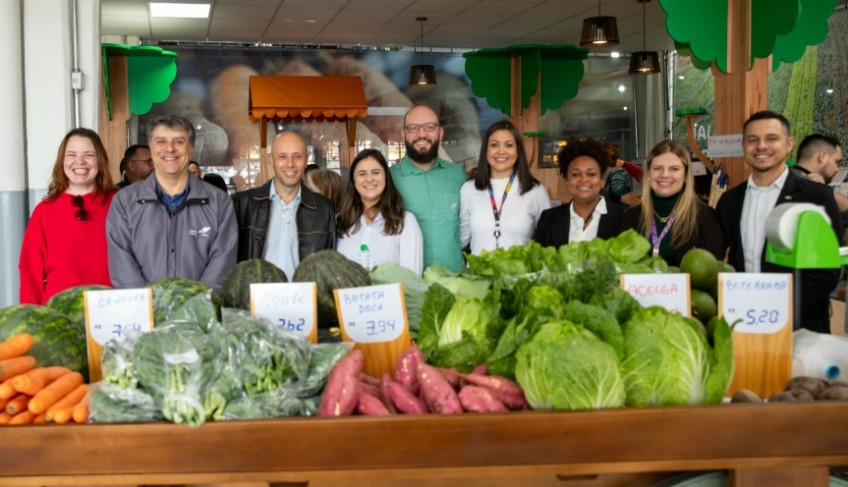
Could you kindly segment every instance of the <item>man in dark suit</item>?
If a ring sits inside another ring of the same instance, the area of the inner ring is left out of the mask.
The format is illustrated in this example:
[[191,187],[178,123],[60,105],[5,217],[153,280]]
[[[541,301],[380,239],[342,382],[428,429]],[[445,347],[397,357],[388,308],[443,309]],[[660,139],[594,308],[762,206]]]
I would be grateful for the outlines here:
[[[739,271],[752,272],[791,272],[793,270],[765,262],[765,222],[768,215],[777,204],[789,202],[798,203],[805,202],[822,206],[831,219],[836,235],[842,236],[842,226],[838,209],[831,190],[826,186],[815,183],[787,169],[786,160],[794,145],[794,139],[790,135],[790,126],[786,118],[776,112],[762,111],[751,115],[743,125],[743,147],[745,160],[752,172],[748,179],[723,195],[718,204],[717,212],[729,246],[729,263]],[[829,294],[836,286],[839,276],[839,270],[806,270],[801,272],[801,309],[795,315],[801,317],[801,327],[829,334]]]

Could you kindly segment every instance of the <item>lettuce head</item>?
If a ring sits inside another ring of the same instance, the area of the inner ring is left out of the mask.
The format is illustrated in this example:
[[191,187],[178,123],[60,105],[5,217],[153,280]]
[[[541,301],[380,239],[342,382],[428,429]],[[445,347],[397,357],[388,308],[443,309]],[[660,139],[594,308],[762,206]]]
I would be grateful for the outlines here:
[[535,409],[577,410],[622,407],[625,403],[625,388],[620,362],[613,348],[582,327],[564,320],[545,323],[531,339],[519,347],[516,353],[515,378],[522,388],[529,403]]
[[732,340],[730,328],[724,320],[720,320],[714,336],[715,349],[709,345],[702,327],[698,322],[656,306],[637,311],[623,327],[625,356],[623,364],[628,406],[667,405],[689,405],[719,402],[728,386],[732,373]]

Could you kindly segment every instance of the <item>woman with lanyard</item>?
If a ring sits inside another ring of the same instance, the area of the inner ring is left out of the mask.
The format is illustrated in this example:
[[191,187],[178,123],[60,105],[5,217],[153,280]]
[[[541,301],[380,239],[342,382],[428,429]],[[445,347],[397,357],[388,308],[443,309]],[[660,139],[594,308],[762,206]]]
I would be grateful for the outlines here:
[[460,192],[460,240],[463,247],[470,246],[471,254],[478,255],[483,251],[525,244],[532,236],[542,211],[550,207],[550,201],[546,188],[531,175],[526,154],[519,130],[510,122],[506,120],[493,123],[487,130],[482,143],[475,177],[463,185]]
[[643,186],[643,196],[641,205],[627,209],[622,218],[622,229],[635,228],[651,242],[652,256],[661,256],[670,266],[678,266],[684,254],[693,247],[703,248],[714,254],[717,259],[723,260],[726,252],[726,241],[714,210],[698,199],[694,189],[694,180],[689,153],[682,144],[667,139],[655,145],[646,159],[647,184]]

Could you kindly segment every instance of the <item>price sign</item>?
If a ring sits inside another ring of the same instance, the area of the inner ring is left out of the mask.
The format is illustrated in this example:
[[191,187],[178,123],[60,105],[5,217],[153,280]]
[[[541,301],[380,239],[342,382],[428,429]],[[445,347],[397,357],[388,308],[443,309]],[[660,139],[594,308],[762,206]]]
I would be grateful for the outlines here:
[[344,340],[356,342],[356,348],[362,349],[365,354],[364,372],[375,377],[381,377],[383,372],[392,372],[400,354],[410,346],[409,332],[403,291],[401,284],[386,284],[372,286],[334,290],[334,295]]
[[250,285],[250,302],[251,314],[265,317],[285,330],[310,339],[313,343],[317,343],[317,285],[313,282],[305,282],[301,283],[255,283]]
[[728,323],[734,325],[733,336],[734,374],[727,396],[738,390],[747,389],[766,397],[783,390],[791,375],[792,348],[793,290],[791,274],[763,273],[720,273],[718,283],[719,298],[718,309]]
[[791,304],[792,300],[790,274],[760,273],[722,273],[719,280],[720,310],[729,324],[736,323],[734,333],[759,333],[764,334],[775,333],[792,321]]
[[643,307],[654,306],[662,306],[671,312],[675,312],[687,317],[690,317],[690,300],[689,273],[663,273],[661,274],[621,274],[620,279],[621,289],[627,292],[637,300]]
[[138,288],[136,289],[119,289],[88,291],[84,292],[84,301],[90,382],[100,380],[101,371],[100,362],[103,345],[112,339],[123,339],[129,334],[150,331],[153,327],[152,292],[150,288]]

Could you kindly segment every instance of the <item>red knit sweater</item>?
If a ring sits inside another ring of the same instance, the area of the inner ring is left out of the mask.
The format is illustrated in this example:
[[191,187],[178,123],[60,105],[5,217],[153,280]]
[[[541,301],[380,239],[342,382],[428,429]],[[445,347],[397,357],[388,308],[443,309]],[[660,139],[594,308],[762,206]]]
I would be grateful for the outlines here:
[[107,246],[105,231],[105,221],[113,193],[104,202],[101,196],[90,193],[83,196],[83,206],[87,214],[87,221],[79,221],[74,217],[78,209],[72,205],[72,196],[64,193],[54,200],[44,200],[37,205],[31,216],[24,235],[19,263],[20,277],[20,303],[25,304],[43,304],[54,294],[71,287],[84,284],[98,284],[111,286],[108,269]]

